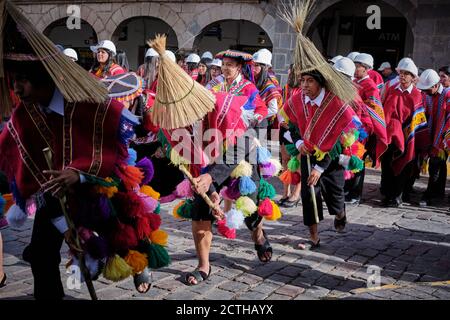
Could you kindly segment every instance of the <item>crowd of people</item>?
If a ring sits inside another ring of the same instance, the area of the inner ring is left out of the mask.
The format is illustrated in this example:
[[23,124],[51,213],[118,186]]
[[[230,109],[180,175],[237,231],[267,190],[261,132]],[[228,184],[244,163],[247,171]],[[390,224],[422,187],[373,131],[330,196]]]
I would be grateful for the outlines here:
[[[397,207],[407,200],[424,163],[428,163],[429,182],[419,205],[430,206],[436,198],[445,197],[450,130],[450,67],[446,66],[438,70],[426,69],[421,72],[412,59],[405,56],[394,69],[389,62],[383,62],[376,72],[374,58],[368,53],[355,52],[329,59],[326,67],[304,68],[294,61],[289,70],[287,83],[281,87],[272,65],[272,52],[264,48],[252,54],[228,49],[214,55],[210,52],[192,53],[184,57],[167,50],[162,58],[154,48],[149,48],[141,65],[133,73],[124,52],[119,52],[112,41],[104,40],[91,47],[95,61],[89,72],[108,88],[111,100],[102,104],[84,103],[84,109],[71,107],[56,81],[49,74],[39,59],[22,59],[24,54],[34,54],[27,43],[6,47],[4,58],[12,99],[16,102],[11,119],[4,118],[0,134],[1,170],[0,201],[0,229],[17,222],[15,210],[23,210],[27,218],[34,203],[35,219],[31,243],[24,252],[24,259],[32,265],[35,298],[59,299],[64,296],[59,270],[61,244],[65,239],[73,252],[80,249],[75,245],[73,231],[61,212],[57,196],[63,189],[67,194],[83,246],[89,253],[84,262],[96,265],[88,270],[94,280],[101,272],[118,281],[132,274],[137,291],[144,293],[151,288],[151,268],[164,267],[168,262],[161,249],[168,243],[160,229],[159,204],[183,199],[174,209],[174,217],[192,220],[192,233],[199,266],[185,276],[186,285],[195,285],[208,279],[211,272],[210,255],[214,224],[222,236],[233,239],[236,230],[243,224],[249,229],[258,259],[265,264],[271,261],[273,250],[262,221],[280,219],[280,209],[302,206],[303,222],[309,229],[309,241],[297,244],[300,250],[314,249],[320,246],[319,223],[324,217],[324,201],[338,232],[344,231],[347,222],[346,206],[358,205],[362,198],[366,164],[381,169],[381,191],[384,206]],[[225,136],[228,130],[258,134],[237,134],[219,142],[226,146],[216,160],[189,166],[194,180],[192,188],[185,176],[171,164],[171,155],[177,144],[172,131],[161,128],[152,118],[153,105],[158,98],[159,67],[162,59],[169,59],[216,97],[216,109],[188,129],[194,138],[197,125],[220,130]],[[280,141],[280,155],[273,155],[258,144],[260,132],[279,132],[278,136],[269,135],[269,139]],[[40,153],[45,145],[54,151],[56,169],[49,169]],[[281,198],[275,203],[276,193],[268,178],[277,175],[283,183]],[[0,288],[7,283],[2,266],[2,245],[0,232]],[[67,48],[61,52],[76,65],[78,58],[75,50]],[[349,92],[340,94],[333,80],[346,84]],[[206,194],[220,209],[211,209],[200,194]],[[77,200],[77,195],[93,201],[91,206]],[[108,253],[100,252],[100,239],[108,246]],[[70,135],[59,134],[65,131],[66,121],[70,121]],[[257,161],[251,162],[251,152],[256,150]],[[147,212],[130,214],[127,210],[144,211],[151,207]],[[76,263],[76,254],[72,254],[72,264]],[[237,141],[245,139],[244,148]]]

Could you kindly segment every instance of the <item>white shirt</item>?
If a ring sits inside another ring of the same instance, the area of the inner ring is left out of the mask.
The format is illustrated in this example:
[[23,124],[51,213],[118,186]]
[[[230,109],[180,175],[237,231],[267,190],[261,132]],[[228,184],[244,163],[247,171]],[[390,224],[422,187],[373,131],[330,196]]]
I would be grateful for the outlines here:
[[439,95],[442,94],[442,93],[444,89],[442,84],[441,83],[437,91],[437,92]]
[[411,93],[414,87],[414,86],[412,83],[406,90],[402,89],[401,84],[398,84],[396,87],[396,89],[401,91],[403,93],[404,91],[408,91],[409,95]]
[[[315,105],[318,107],[320,107],[323,100],[325,96],[325,90],[326,89],[322,88],[319,94],[316,98],[312,99],[309,97],[305,95],[304,103],[307,104],[307,103],[311,103],[311,105]],[[314,167],[314,169],[320,172],[321,175],[325,170],[321,167],[316,164]],[[298,150],[304,142],[303,140],[298,140],[295,144],[297,148]]]

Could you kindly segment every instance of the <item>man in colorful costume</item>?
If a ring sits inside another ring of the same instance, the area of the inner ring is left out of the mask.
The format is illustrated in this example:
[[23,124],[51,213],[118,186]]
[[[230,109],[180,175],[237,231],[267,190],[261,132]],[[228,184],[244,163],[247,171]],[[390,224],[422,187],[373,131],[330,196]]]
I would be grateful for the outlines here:
[[[134,274],[136,289],[141,292],[147,292],[151,284],[147,267],[160,267],[168,264],[169,259],[164,246],[167,241],[167,234],[161,242],[160,222],[157,200],[148,195],[155,195],[143,184],[151,179],[153,168],[146,160],[135,165],[127,152],[128,141],[134,135],[133,126],[138,122],[118,101],[108,99],[106,89],[83,69],[55,49],[54,44],[35,30],[29,21],[9,2],[1,1],[0,8],[8,11],[4,32],[9,36],[3,39],[2,65],[4,73],[0,74],[0,80],[11,79],[1,88],[7,88],[10,84],[21,101],[0,136],[0,170],[5,172],[9,180],[16,204],[11,207],[7,216],[10,225],[19,226],[25,222],[28,215],[35,214],[34,226],[30,245],[24,250],[24,259],[30,262],[34,279],[34,295],[36,299],[63,299],[64,292],[59,273],[60,251],[63,239],[68,243],[72,254],[71,265],[80,265],[76,252],[84,252],[84,264],[90,278],[95,279],[102,273],[109,280],[120,281]],[[63,79],[53,77],[56,65],[68,71]],[[30,34],[39,37],[40,51],[36,51],[35,42],[29,42]],[[79,92],[78,100],[73,98],[67,90],[67,86]],[[51,154],[51,169],[42,149],[48,149]],[[60,200],[64,194],[67,200],[62,208]],[[66,209],[69,221],[63,213]]]
[[428,154],[429,156],[429,177],[427,189],[424,193],[421,205],[430,205],[433,198],[444,196],[447,177],[447,161],[448,154],[445,149],[444,142],[444,137],[445,131],[450,125],[450,88],[444,88],[440,82],[439,74],[435,70],[427,69],[421,75],[417,84],[417,88],[425,92],[426,96],[424,102],[428,124],[431,136],[431,147]]
[[402,204],[402,197],[406,188],[407,182],[411,177],[414,168],[416,156],[420,155],[426,151],[429,145],[429,134],[426,116],[421,93],[414,85],[413,81],[417,77],[418,69],[412,60],[405,60],[398,65],[399,77],[399,84],[390,87],[386,93],[383,103],[387,129],[387,133],[389,146],[387,151],[383,154],[381,164],[382,168],[381,185],[381,193],[385,196],[384,203],[387,206],[397,207]]

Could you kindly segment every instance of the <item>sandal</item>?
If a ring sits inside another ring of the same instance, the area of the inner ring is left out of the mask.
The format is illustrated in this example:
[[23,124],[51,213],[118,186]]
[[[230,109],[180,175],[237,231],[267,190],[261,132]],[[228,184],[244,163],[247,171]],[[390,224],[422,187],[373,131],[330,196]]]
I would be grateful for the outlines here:
[[[152,283],[152,276],[151,272],[149,272],[148,268],[145,268],[141,273],[137,274],[134,275],[133,279],[135,287],[138,292],[142,294],[147,293],[151,287]],[[148,288],[144,291],[139,291],[139,287],[143,284],[148,284]]]
[[309,240],[305,243],[300,243],[297,245],[297,249],[303,250],[307,250],[311,251],[316,249],[320,247],[320,237],[319,240],[315,243],[311,240]]
[[[194,271],[187,274],[186,273],[185,279],[185,283],[190,286],[197,285],[201,282],[206,281],[209,277],[211,273],[211,267],[210,265],[208,274],[198,269],[197,267]],[[198,283],[189,282],[189,280],[192,276],[197,282]]]
[[284,197],[282,198],[277,201],[277,205],[281,206],[282,205],[287,201],[288,201],[289,197]]
[[6,286],[6,281],[7,277],[5,272],[3,275],[2,281],[1,279],[0,284],[0,288],[2,288]]
[[339,219],[336,218],[338,217],[335,217],[334,222],[334,226],[337,232],[342,232],[344,229],[346,225],[347,220],[346,217],[346,213],[343,218]]
[[[263,244],[261,245],[255,243],[255,249],[257,252],[258,257],[261,262],[266,263],[270,261],[272,257],[273,250],[268,240],[265,230],[262,230],[265,240]],[[266,260],[264,260],[264,254],[268,252],[270,252],[270,257]]]

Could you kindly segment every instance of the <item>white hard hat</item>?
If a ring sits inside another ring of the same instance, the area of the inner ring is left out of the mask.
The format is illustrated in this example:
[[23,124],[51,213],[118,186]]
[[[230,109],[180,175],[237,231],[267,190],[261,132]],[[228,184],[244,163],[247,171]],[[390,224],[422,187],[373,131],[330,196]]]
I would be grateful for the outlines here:
[[166,50],[165,52],[165,56],[166,56],[174,62],[176,62],[176,58],[175,54],[171,51],[170,50]]
[[388,62],[383,62],[378,69],[378,71],[382,71],[386,69],[391,68],[391,64]]
[[146,51],[145,58],[150,57],[158,57],[159,55],[157,51],[152,48],[150,48]]
[[64,50],[63,53],[67,56],[74,59],[74,61],[78,61],[78,57],[77,53],[74,49],[70,48],[68,48]]
[[262,49],[258,51],[253,55],[253,59],[254,63],[258,63],[263,64],[268,66],[272,66],[271,62],[272,58],[272,54],[269,50],[265,49]]
[[356,67],[354,63],[350,58],[344,57],[338,60],[337,60],[333,66],[333,68],[337,71],[342,73],[348,76],[353,77],[355,72]]
[[357,52],[350,52],[347,56],[347,58],[349,58],[354,61],[355,57],[361,53]]
[[328,60],[328,61],[333,63],[334,64],[343,57],[342,55],[338,55],[334,57],[333,58]]
[[222,67],[222,60],[218,59],[214,59],[211,63],[210,66]]
[[367,66],[371,69],[373,68],[374,61],[373,57],[369,54],[365,53],[360,53],[360,54],[356,56],[353,60],[354,63],[359,63],[363,64]]
[[185,62],[188,63],[199,63],[201,59],[197,54],[193,53],[192,53],[186,58]]
[[417,88],[421,90],[425,90],[429,89],[440,82],[440,78],[438,73],[435,70],[431,69],[426,69],[420,76],[420,77],[417,84]]
[[213,60],[213,58],[214,58],[212,53],[208,51],[207,51],[203,53],[201,57],[201,59],[205,59],[203,58]]
[[108,40],[104,40],[100,42],[95,46],[90,46],[90,48],[93,52],[97,53],[98,49],[106,49],[110,51],[115,55],[116,53],[116,47],[112,41]]
[[411,73],[416,77],[418,77],[418,69],[414,62],[409,58],[403,58],[399,63],[396,69],[398,73],[401,70],[410,72]]

